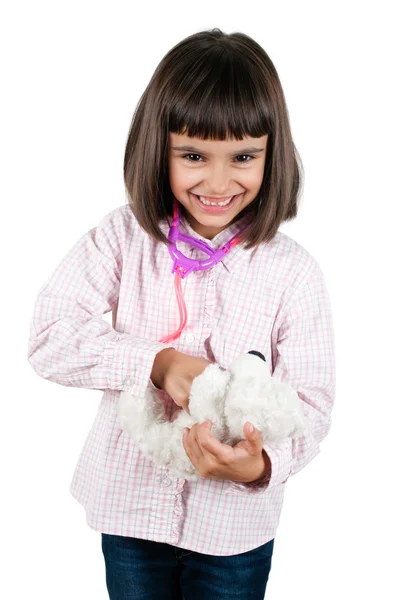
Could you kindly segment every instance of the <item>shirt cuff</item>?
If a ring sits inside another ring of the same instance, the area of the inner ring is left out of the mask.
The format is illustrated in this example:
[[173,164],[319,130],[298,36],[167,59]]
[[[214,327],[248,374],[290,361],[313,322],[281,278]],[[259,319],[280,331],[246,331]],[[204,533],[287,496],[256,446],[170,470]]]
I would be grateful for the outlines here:
[[114,340],[109,341],[106,345],[104,352],[104,363],[107,368],[109,389],[116,390],[125,391],[133,395],[143,396],[149,383],[156,389],[150,379],[155,357],[160,351],[169,348],[177,349],[171,344],[166,344],[141,338],[128,334],[118,334]]
[[271,464],[271,472],[256,481],[247,483],[230,481],[230,490],[244,494],[250,494],[261,493],[269,490],[275,486],[286,483],[291,473],[292,457],[292,440],[288,439],[278,444],[264,444],[263,448],[269,457]]

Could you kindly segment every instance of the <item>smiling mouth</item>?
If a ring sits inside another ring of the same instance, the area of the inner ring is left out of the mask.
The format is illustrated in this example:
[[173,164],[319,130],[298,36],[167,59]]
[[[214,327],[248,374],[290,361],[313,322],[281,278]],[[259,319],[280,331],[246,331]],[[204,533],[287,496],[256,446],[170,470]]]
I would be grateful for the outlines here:
[[204,205],[209,206],[219,206],[221,207],[226,206],[231,202],[234,197],[235,196],[228,197],[227,199],[218,201],[214,200],[211,200],[207,197],[201,196],[197,196],[201,203],[202,202]]
[[202,204],[206,206],[223,207],[228,205],[234,200],[241,194],[237,194],[229,196],[221,197],[220,198],[214,197],[202,196],[195,194],[195,195],[198,200]]

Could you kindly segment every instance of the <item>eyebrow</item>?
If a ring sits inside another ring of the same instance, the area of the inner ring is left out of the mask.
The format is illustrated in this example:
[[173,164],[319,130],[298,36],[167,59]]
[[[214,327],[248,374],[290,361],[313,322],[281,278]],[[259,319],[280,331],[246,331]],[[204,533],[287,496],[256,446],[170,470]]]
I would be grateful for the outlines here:
[[[193,146],[188,145],[185,145],[181,146],[173,146],[172,148],[173,150],[184,151],[192,152],[202,154],[207,154],[207,153],[198,149]],[[230,153],[233,155],[240,154],[253,153],[257,153],[262,152],[266,149],[263,148],[249,147]]]

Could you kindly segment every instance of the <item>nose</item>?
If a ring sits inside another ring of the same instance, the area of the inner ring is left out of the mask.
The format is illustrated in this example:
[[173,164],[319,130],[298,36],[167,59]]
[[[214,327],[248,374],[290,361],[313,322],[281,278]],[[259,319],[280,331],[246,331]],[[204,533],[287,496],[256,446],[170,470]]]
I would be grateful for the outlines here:
[[215,196],[221,196],[228,195],[232,189],[230,176],[229,169],[223,165],[217,166],[211,168],[207,178],[207,193],[210,197]]

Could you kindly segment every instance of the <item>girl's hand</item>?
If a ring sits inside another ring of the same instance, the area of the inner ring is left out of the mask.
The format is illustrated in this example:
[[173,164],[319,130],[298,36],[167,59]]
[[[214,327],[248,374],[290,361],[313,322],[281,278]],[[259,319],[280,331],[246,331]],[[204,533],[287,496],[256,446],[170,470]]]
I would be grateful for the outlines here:
[[191,429],[185,427],[183,437],[183,444],[187,455],[202,477],[214,479],[224,479],[246,483],[254,481],[271,472],[271,464],[268,456],[263,449],[262,438],[259,431],[255,427],[251,433],[251,424],[247,422],[244,428],[246,439],[241,441],[233,447],[222,443],[210,434],[211,424],[210,420],[203,423],[193,425]]
[[158,387],[165,390],[175,403],[190,414],[188,406],[191,387],[193,379],[202,373],[208,365],[213,364],[209,360],[202,358],[196,358],[177,351],[171,348],[163,350],[157,354],[155,359],[151,378],[154,384]]

